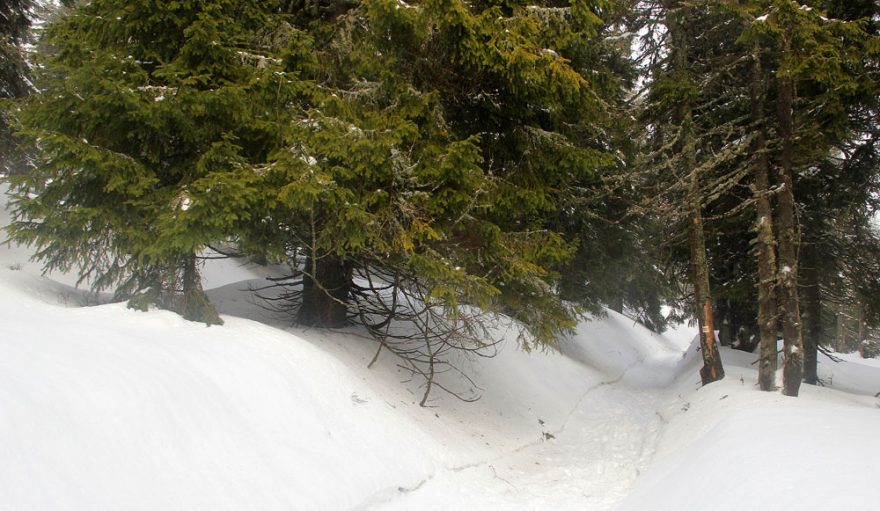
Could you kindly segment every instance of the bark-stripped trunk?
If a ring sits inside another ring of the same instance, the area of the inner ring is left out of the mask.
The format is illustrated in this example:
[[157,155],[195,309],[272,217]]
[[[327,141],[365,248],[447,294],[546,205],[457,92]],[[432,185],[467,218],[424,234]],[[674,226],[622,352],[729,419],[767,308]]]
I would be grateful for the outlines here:
[[813,385],[818,383],[817,365],[818,361],[818,348],[822,333],[821,310],[821,290],[819,285],[818,256],[816,246],[811,243],[805,243],[802,248],[803,255],[802,260],[801,275],[803,276],[805,333],[804,338],[804,382]]
[[700,334],[700,342],[704,364],[700,371],[701,379],[704,385],[724,378],[723,368],[715,340],[710,285],[700,204],[700,190],[698,176],[693,171],[690,198],[691,204],[689,240],[692,265],[692,280],[694,288],[694,298],[699,322]]
[[[689,241],[695,311],[698,317],[700,342],[704,365],[700,370],[701,380],[704,385],[724,378],[723,368],[715,339],[708,265],[702,217],[702,199],[703,193],[700,176],[696,164],[696,152],[691,105],[682,102],[675,115],[679,130],[679,146],[682,152],[682,170],[685,175],[690,175],[690,186],[687,199],[689,210]],[[688,68],[688,35],[685,30],[686,16],[689,9],[678,2],[671,2],[667,24],[672,38],[672,57],[675,70],[685,76]]]
[[[793,189],[793,83],[790,77],[780,76],[777,81],[778,89],[777,101],[779,127],[782,147],[778,172],[779,183],[782,188],[778,196],[778,213],[777,217],[778,233],[780,303],[782,310],[784,348],[783,383],[783,394],[797,397],[803,375],[803,354],[802,331],[797,282],[799,237],[795,219],[795,203]],[[783,51],[788,52],[787,44]]]
[[756,48],[753,52],[752,73],[750,86],[751,120],[758,130],[753,146],[754,160],[754,194],[756,198],[757,217],[755,226],[756,238],[756,254],[758,274],[758,322],[760,341],[760,359],[758,380],[760,389],[766,391],[774,390],[776,386],[775,375],[777,368],[777,326],[775,286],[776,282],[776,263],[772,208],[770,193],[769,163],[766,151],[767,145],[763,114],[763,77],[760,58],[760,50]]

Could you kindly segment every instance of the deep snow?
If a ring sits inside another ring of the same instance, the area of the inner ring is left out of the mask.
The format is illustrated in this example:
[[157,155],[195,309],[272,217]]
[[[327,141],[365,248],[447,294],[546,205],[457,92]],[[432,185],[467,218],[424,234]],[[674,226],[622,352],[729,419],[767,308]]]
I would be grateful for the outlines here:
[[435,393],[428,409],[417,406],[421,392],[385,353],[371,370],[366,367],[376,347],[353,330],[333,332],[289,328],[284,317],[268,314],[251,300],[248,289],[269,271],[230,260],[210,262],[204,273],[213,298],[224,312],[225,326],[207,328],[163,311],[136,312],[71,287],[71,276],[42,277],[23,247],[0,248],[0,510],[73,509],[216,510],[267,509],[681,509],[876,509],[869,478],[880,454],[880,412],[873,394],[880,391],[880,363],[848,357],[845,364],[822,362],[822,374],[832,388],[804,387],[801,399],[756,391],[754,355],[723,350],[728,379],[701,389],[696,371],[698,360],[687,328],[659,337],[615,312],[581,324],[572,338],[561,341],[561,352],[523,354],[510,337],[496,357],[458,360],[480,387],[481,401],[469,404]]

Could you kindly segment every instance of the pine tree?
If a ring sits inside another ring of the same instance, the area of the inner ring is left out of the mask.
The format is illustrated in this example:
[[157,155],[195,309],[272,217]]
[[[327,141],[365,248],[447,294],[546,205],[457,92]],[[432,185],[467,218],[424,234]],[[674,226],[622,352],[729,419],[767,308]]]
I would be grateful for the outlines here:
[[[299,152],[284,164],[300,168],[290,178],[300,180],[299,173],[310,172],[299,188],[286,187],[286,199],[295,204],[302,234],[296,246],[306,247],[314,273],[328,274],[318,267],[325,261],[335,275],[348,272],[348,266],[402,267],[408,275],[422,274],[442,285],[445,305],[499,302],[500,308],[516,316],[556,309],[552,315],[523,316],[545,342],[551,340],[560,325],[570,325],[573,318],[551,293],[552,273],[546,270],[566,258],[572,249],[558,234],[546,229],[546,214],[556,211],[561,192],[580,179],[590,179],[595,168],[611,159],[604,150],[590,147],[600,139],[587,137],[593,125],[580,120],[584,112],[602,116],[592,88],[576,68],[576,59],[588,59],[586,41],[595,36],[599,20],[592,11],[572,8],[542,9],[523,6],[469,8],[458,2],[433,2],[402,8],[394,2],[367,2],[337,19],[333,38],[318,43],[317,57],[323,69],[316,107],[289,138]],[[325,307],[345,302],[336,296]],[[473,294],[456,297],[458,287]],[[554,27],[542,34],[537,27]],[[338,312],[325,315],[340,320]]]
[[[594,183],[598,169],[614,164],[612,141],[604,132],[606,98],[620,95],[614,69],[599,66],[605,54],[592,44],[600,38],[604,1],[546,8],[514,3],[497,6],[435,0],[412,6],[391,0],[356,2],[162,2],[98,0],[77,8],[49,29],[47,42],[56,48],[41,79],[46,92],[22,104],[17,116],[42,155],[32,176],[14,179],[16,221],[9,230],[15,240],[34,243],[48,270],[76,268],[97,289],[114,288],[134,306],[155,303],[209,323],[219,320],[199,287],[197,260],[201,250],[214,243],[233,243],[242,251],[292,263],[293,275],[286,283],[299,324],[334,327],[354,319],[428,381],[426,397],[448,349],[480,350],[498,338],[486,320],[502,312],[522,321],[524,347],[551,344],[576,322],[576,309],[556,295],[560,269],[575,251],[576,241],[558,227],[581,211],[561,209]],[[584,78],[596,67],[595,84]]]
[[[798,172],[822,161],[837,144],[851,136],[851,120],[847,111],[865,104],[863,99],[872,97],[866,90],[875,90],[876,83],[865,71],[865,64],[875,58],[878,49],[876,37],[866,31],[866,20],[845,20],[829,18],[815,6],[806,6],[792,1],[758,2],[757,22],[748,37],[760,43],[774,60],[776,69],[774,85],[776,106],[776,156],[777,182],[780,188],[777,198],[777,234],[779,257],[779,284],[785,344],[785,357],[783,393],[796,397],[802,379],[804,355],[798,285],[798,258],[801,230],[795,221]],[[815,365],[815,346],[809,346],[811,365]],[[817,315],[815,305],[811,316]]]
[[705,6],[693,6],[675,1],[663,2],[659,22],[666,26],[666,58],[659,59],[653,69],[653,81],[643,116],[648,126],[650,149],[645,157],[646,166],[654,176],[652,185],[662,191],[650,198],[652,210],[661,214],[668,221],[674,221],[677,228],[687,233],[687,264],[689,268],[692,297],[690,307],[698,321],[700,342],[704,365],[700,372],[704,385],[722,379],[724,371],[715,341],[712,296],[710,281],[710,264],[707,256],[704,217],[704,209],[712,196],[718,194],[709,172],[724,160],[714,162],[706,158],[707,151],[699,151],[701,143],[711,135],[703,133],[703,116],[699,110],[704,99],[697,85],[703,78],[700,52],[692,47]]
[[196,257],[207,244],[234,234],[234,226],[249,215],[248,206],[254,199],[247,184],[255,180],[258,165],[265,163],[278,121],[275,111],[296,84],[272,73],[272,34],[283,29],[269,24],[264,2],[162,2],[99,0],[77,8],[48,28],[45,42],[55,49],[40,77],[44,92],[25,101],[16,114],[23,127],[22,134],[32,139],[41,153],[32,174],[11,178],[16,219],[9,231],[14,240],[35,244],[47,270],[76,268],[95,289],[115,289],[118,296],[141,308],[153,303],[176,310],[188,318],[218,324],[219,318],[200,289]]
[[[32,87],[29,77],[29,69],[21,46],[29,39],[30,20],[32,5],[31,0],[11,0],[0,5],[0,100],[23,97],[30,92]],[[21,154],[11,133],[6,112],[0,109],[0,174],[18,170],[22,165]]]
[[28,39],[30,26],[30,12],[32,5],[31,0],[13,0],[0,5],[0,98],[23,97],[30,89],[27,73],[27,65],[21,50],[22,44]]
[[[576,311],[555,293],[560,269],[576,250],[565,217],[582,213],[568,208],[595,178],[597,169],[614,161],[599,126],[607,121],[602,100],[619,92],[614,70],[600,67],[595,42],[603,23],[594,4],[577,4],[548,8],[512,3],[500,7],[439,0],[412,5],[387,0],[375,0],[353,5],[342,2],[335,9],[296,13],[296,24],[311,35],[315,89],[305,117],[291,124],[267,176],[267,188],[276,190],[267,213],[280,228],[255,229],[253,240],[266,239],[297,264],[288,292],[300,323],[333,327],[357,319],[386,348],[400,356],[413,373],[427,379],[426,399],[449,349],[480,350],[499,339],[485,320],[503,312],[524,324],[524,347],[549,345],[575,323]],[[592,84],[584,78],[592,70],[605,81]]]

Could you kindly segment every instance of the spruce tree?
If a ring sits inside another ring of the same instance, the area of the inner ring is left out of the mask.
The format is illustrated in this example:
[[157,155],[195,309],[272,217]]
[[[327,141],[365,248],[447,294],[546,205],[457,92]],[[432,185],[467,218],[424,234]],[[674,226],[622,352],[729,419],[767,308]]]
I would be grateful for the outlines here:
[[22,50],[23,43],[27,41],[29,34],[32,4],[30,0],[11,0],[0,5],[0,98],[22,97],[31,89],[27,76],[27,66]]
[[[29,38],[31,11],[33,7],[31,0],[11,0],[0,4],[0,100],[23,97],[31,91],[32,87],[29,77],[29,69],[22,46]],[[23,165],[21,152],[12,136],[9,119],[0,102],[0,174],[19,170]]]
[[705,61],[706,48],[695,45],[700,31],[712,26],[707,5],[700,3],[693,5],[668,0],[657,12],[652,11],[642,23],[659,23],[666,27],[662,48],[651,48],[654,53],[662,53],[650,69],[652,81],[647,99],[641,113],[647,135],[640,174],[645,175],[644,183],[658,192],[648,195],[646,207],[679,233],[685,233],[686,237],[673,235],[683,249],[683,260],[689,271],[690,295],[688,307],[699,324],[699,337],[704,364],[700,372],[703,385],[723,379],[724,373],[715,337],[710,263],[707,252],[704,211],[729,177],[715,174],[725,160],[726,152],[722,151],[720,156],[704,147],[720,137],[710,124],[715,119],[707,104],[715,103],[708,91],[700,88],[697,83],[713,83]]
[[120,298],[131,298],[130,305],[141,307],[154,303],[180,312],[187,318],[216,324],[220,320],[200,288],[196,257],[207,244],[234,234],[234,226],[249,214],[248,182],[253,181],[275,137],[277,111],[296,84],[272,71],[273,29],[264,2],[163,2],[99,0],[78,7],[48,27],[44,42],[54,50],[39,78],[43,93],[26,100],[16,113],[26,135],[40,151],[33,173],[11,178],[16,221],[9,228],[12,239],[34,244],[47,270],[79,270],[82,282],[88,282],[96,289],[114,289]]
[[[435,0],[411,5],[389,0],[373,0],[357,4],[339,2],[336,8],[295,12],[294,24],[308,34],[310,63],[302,69],[316,84],[301,118],[289,124],[263,178],[262,189],[268,191],[263,218],[272,218],[270,227],[261,221],[244,237],[246,245],[266,245],[295,263],[287,295],[300,323],[335,327],[353,320],[364,324],[381,345],[401,356],[407,367],[430,382],[449,349],[480,350],[499,339],[485,320],[502,312],[522,322],[524,347],[553,344],[576,320],[576,310],[555,294],[562,266],[577,248],[565,217],[583,213],[570,207],[596,179],[598,169],[612,164],[611,142],[600,129],[609,120],[603,102],[620,91],[614,70],[601,66],[594,45],[603,27],[598,1],[546,8],[513,2],[500,6]],[[594,84],[586,79],[594,69],[598,78]]]
[[[802,230],[796,221],[799,174],[816,167],[840,144],[854,135],[851,112],[861,110],[874,101],[877,79],[871,76],[870,63],[876,61],[878,48],[876,33],[870,33],[868,19],[831,19],[821,9],[822,1],[809,5],[780,0],[754,3],[755,21],[743,38],[760,45],[775,67],[775,78],[772,82],[773,98],[776,104],[775,121],[774,159],[779,189],[777,204],[778,277],[785,344],[785,357],[783,393],[796,397],[803,374],[804,353],[798,280],[799,254]],[[809,350],[810,365],[815,365],[814,337]],[[814,304],[810,316],[817,316]]]
[[595,181],[598,170],[614,164],[613,141],[607,134],[606,99],[620,95],[616,72],[596,45],[604,26],[605,2],[582,2],[545,8],[517,2],[484,5],[440,0],[411,5],[389,0],[357,2],[173,2],[98,0],[79,7],[49,28],[46,42],[55,48],[40,79],[44,93],[23,103],[18,113],[23,131],[42,152],[33,175],[12,180],[16,221],[9,230],[15,240],[34,243],[48,270],[76,268],[97,289],[114,288],[134,306],[155,303],[209,323],[219,320],[199,287],[197,262],[200,251],[213,243],[234,243],[244,252],[290,262],[289,296],[299,324],[335,327],[356,320],[427,380],[429,391],[449,349],[479,350],[498,339],[487,320],[503,313],[522,322],[524,347],[550,344],[576,323],[576,309],[556,295],[561,269],[578,243],[562,226],[582,212],[570,207]]

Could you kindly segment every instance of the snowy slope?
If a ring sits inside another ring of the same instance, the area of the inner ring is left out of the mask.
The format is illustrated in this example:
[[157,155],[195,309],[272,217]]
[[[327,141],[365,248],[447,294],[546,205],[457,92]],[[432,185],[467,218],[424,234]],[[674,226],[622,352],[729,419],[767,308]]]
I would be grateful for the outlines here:
[[[207,328],[162,311],[135,312],[73,288],[71,276],[41,277],[24,248],[0,248],[0,501],[0,510],[387,509],[691,509],[705,498],[699,482],[707,479],[724,500],[711,509],[741,509],[740,481],[753,491],[749,504],[780,502],[778,494],[793,486],[809,492],[795,494],[802,509],[830,509],[839,500],[822,488],[842,488],[843,479],[859,482],[867,462],[878,459],[880,448],[867,438],[877,432],[878,411],[872,389],[880,382],[880,367],[855,361],[821,368],[837,385],[862,395],[809,387],[798,401],[754,390],[754,355],[724,351],[729,379],[700,390],[696,373],[697,356],[687,331],[658,336],[616,313],[581,324],[572,337],[561,341],[561,352],[522,354],[511,337],[495,358],[458,360],[480,389],[481,401],[469,404],[435,393],[429,408],[418,407],[422,389],[396,368],[394,359],[384,353],[375,368],[366,368],[377,347],[354,330],[327,332],[290,328],[287,317],[267,314],[251,297],[247,287],[259,284],[269,270],[235,261],[214,261],[205,268],[207,287],[224,314],[225,326]],[[846,490],[846,509],[867,509],[877,501],[862,490]],[[769,450],[772,463],[757,463],[759,450]],[[802,450],[790,463],[781,464],[792,448]],[[449,385],[470,384],[449,374]],[[786,428],[798,423],[796,435]]]
[[[880,504],[876,491],[876,468],[880,453],[880,412],[878,400],[873,397],[844,393],[828,388],[803,385],[798,399],[755,390],[756,373],[753,355],[724,350],[727,379],[696,390],[692,378],[682,378],[671,390],[681,397],[659,412],[668,422],[658,446],[651,469],[635,485],[621,506],[621,510],[684,510],[706,508],[715,510],[772,509],[829,510],[875,510]],[[835,365],[824,358],[820,365],[823,373],[835,371],[842,375],[873,373],[867,385],[880,391],[880,369],[874,361],[852,361]]]

